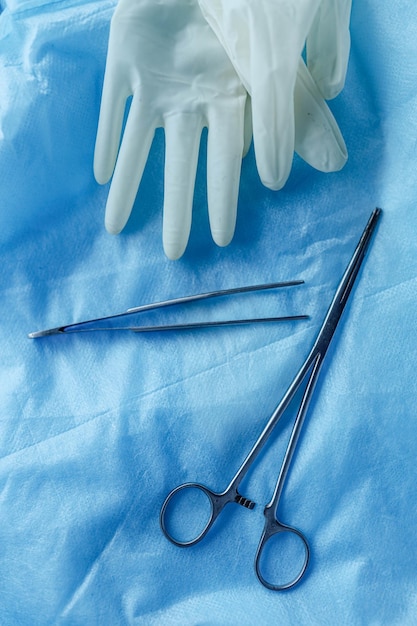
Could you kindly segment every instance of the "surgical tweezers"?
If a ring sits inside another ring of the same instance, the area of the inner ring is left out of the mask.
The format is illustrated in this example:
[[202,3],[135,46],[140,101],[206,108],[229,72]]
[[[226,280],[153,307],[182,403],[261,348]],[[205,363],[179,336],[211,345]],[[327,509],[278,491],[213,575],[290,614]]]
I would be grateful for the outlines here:
[[238,287],[181,297],[131,308],[124,312],[108,316],[60,326],[45,330],[29,333],[29,338],[38,338],[58,334],[66,334],[78,332],[127,330],[139,333],[155,331],[178,330],[185,330],[199,328],[248,324],[266,322],[281,322],[308,319],[308,315],[293,315],[274,317],[268,317],[212,321],[190,322],[186,323],[143,326],[104,327],[95,324],[153,310],[205,300],[213,298],[237,294],[295,286],[303,284],[304,280],[294,280],[283,282],[278,282]]
[[[303,533],[295,528],[280,522],[277,517],[277,511],[285,482],[312,394],[324,359],[344,309],[363,260],[367,247],[382,210],[376,209],[372,214],[364,230],[353,256],[344,273],[314,344],[310,352],[260,435],[226,489],[220,493],[214,491],[199,483],[184,483],[173,489],[166,498],[160,511],[160,522],[163,533],[174,544],[181,547],[190,547],[203,539],[224,508],[229,503],[236,503],[252,510],[256,503],[238,493],[239,486],[301,385],[305,383],[303,394],[294,423],[272,498],[264,510],[265,524],[255,556],[255,572],[260,582],[266,587],[275,591],[288,589],[299,583],[307,568],[310,555],[309,545]],[[268,542],[284,532],[300,540],[304,550],[304,558],[301,568],[296,576],[288,582],[271,582],[267,579],[261,561],[261,557]],[[180,504],[178,496],[193,491],[204,494],[210,508],[201,532],[189,540],[175,538],[176,530],[172,530],[172,508]]]

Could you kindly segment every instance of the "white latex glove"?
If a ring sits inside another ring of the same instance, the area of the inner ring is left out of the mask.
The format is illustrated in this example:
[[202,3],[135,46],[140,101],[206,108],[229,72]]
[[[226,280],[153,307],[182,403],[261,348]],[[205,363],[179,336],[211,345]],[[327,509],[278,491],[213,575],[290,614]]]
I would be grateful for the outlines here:
[[[171,259],[179,258],[185,250],[189,237],[196,169],[202,128],[208,126],[207,169],[207,182],[210,225],[213,238],[218,245],[228,245],[233,235],[235,226],[241,159],[251,140],[250,108],[247,93],[223,48],[202,15],[197,0],[120,0],[111,22],[106,68],[94,159],[94,170],[97,181],[104,184],[113,176],[106,208],[105,224],[108,231],[115,234],[122,230],[130,216],[156,127],[164,127],[166,143],[164,193],[163,242],[165,253]],[[346,148],[335,121],[303,63],[299,61],[297,86],[295,91],[296,147],[299,154],[314,167],[326,171],[340,169],[346,161]],[[126,101],[132,95],[132,99],[122,140],[121,136]]]
[[198,0],[203,14],[221,42],[252,99],[253,136],[257,166],[262,182],[271,189],[279,189],[285,184],[290,172],[295,142],[294,109],[294,92],[300,56],[306,44],[308,67],[323,96],[327,98],[336,96],[344,85],[350,47],[349,27],[351,0]]
[[[164,126],[166,146],[164,184],[163,243],[166,255],[174,260],[184,252],[189,237],[196,170],[202,129],[208,126],[207,170],[208,202],[212,236],[218,245],[228,245],[234,233],[241,162],[244,149],[244,128],[247,93],[222,47],[202,16],[196,0],[120,0],[112,19],[94,162],[95,175],[98,182],[105,183],[113,176],[106,208],[105,224],[108,231],[114,235],[123,229],[131,212],[156,128]],[[123,138],[118,153],[126,100],[133,95]]]

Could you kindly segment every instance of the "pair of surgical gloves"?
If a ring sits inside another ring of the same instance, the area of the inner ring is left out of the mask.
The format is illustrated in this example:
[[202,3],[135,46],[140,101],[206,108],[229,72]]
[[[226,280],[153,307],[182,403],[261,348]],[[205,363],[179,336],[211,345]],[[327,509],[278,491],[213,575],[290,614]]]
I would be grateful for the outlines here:
[[[105,74],[94,157],[95,180],[105,185],[112,177],[106,208],[105,225],[110,233],[117,234],[124,228],[132,210],[156,129],[163,126],[165,133],[165,158],[163,224],[163,247],[168,258],[177,259],[183,254],[189,238],[196,172],[202,129],[207,126],[207,198],[212,238],[221,247],[231,242],[235,228],[241,164],[253,138],[257,169],[262,183],[273,191],[282,188],[287,181],[295,152],[314,168],[324,172],[341,170],[347,159],[346,146],[336,122],[325,101],[336,96],[344,86],[350,47],[349,27],[351,0],[120,0],[111,21]],[[126,102],[131,98],[126,121]]]

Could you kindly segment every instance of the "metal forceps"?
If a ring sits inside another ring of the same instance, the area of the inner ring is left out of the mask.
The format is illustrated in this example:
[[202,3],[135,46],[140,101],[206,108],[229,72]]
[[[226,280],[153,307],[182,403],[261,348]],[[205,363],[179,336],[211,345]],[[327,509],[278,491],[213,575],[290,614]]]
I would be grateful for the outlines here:
[[[260,582],[269,589],[277,591],[291,588],[301,580],[308,566],[310,555],[310,549],[307,540],[301,531],[279,521],[277,515],[278,507],[288,472],[312,394],[327,351],[357,276],[369,242],[377,223],[381,210],[377,208],[372,214],[365,228],[351,260],[345,271],[314,344],[310,352],[262,432],[226,489],[220,493],[215,492],[200,483],[185,483],[172,490],[163,503],[160,514],[160,522],[162,530],[166,537],[177,546],[186,547],[192,546],[202,540],[226,505],[233,502],[250,509],[256,506],[254,502],[242,496],[239,492],[239,486],[302,383],[305,383],[303,395],[294,423],[272,498],[264,510],[265,524],[255,556],[255,572]],[[298,574],[290,581],[277,584],[267,581],[261,570],[261,557],[268,542],[281,533],[289,533],[301,542],[304,549],[304,558]],[[205,495],[210,507],[209,519],[199,534],[190,540],[182,540],[175,538],[169,529],[169,516],[173,506],[180,504],[176,498],[186,490],[197,490]]]
[[137,333],[144,333],[156,331],[190,330],[201,328],[210,328],[224,326],[233,326],[258,323],[283,322],[308,319],[308,315],[290,315],[274,317],[260,317],[254,318],[191,322],[172,324],[154,325],[100,326],[99,323],[151,311],[210,299],[239,294],[291,287],[303,284],[304,280],[293,280],[284,282],[278,282],[237,287],[185,296],[131,308],[126,311],[108,316],[60,326],[44,330],[29,333],[29,338],[35,339],[58,334],[70,334],[80,332],[103,331],[131,331]]

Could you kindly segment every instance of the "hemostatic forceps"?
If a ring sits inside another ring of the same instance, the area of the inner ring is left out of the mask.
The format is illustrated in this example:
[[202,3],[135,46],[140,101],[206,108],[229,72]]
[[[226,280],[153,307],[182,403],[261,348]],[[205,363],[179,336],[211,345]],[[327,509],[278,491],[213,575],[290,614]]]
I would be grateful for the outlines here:
[[[161,528],[167,538],[175,545],[185,547],[191,546],[203,539],[225,506],[229,503],[234,502],[250,509],[254,507],[255,503],[241,495],[238,490],[241,482],[303,382],[305,386],[301,402],[295,420],[273,495],[270,501],[264,508],[265,524],[255,556],[255,572],[260,582],[269,589],[278,591],[291,588],[299,582],[307,568],[310,555],[309,545],[303,533],[297,529],[280,522],[277,517],[277,511],[285,482],[312,394],[325,356],[359,271],[366,249],[381,213],[380,209],[376,209],[372,214],[366,226],[352,258],[341,280],[312,349],[257,440],[228,486],[223,492],[217,493],[199,483],[185,483],[172,490],[163,503],[160,514]],[[276,584],[269,582],[261,571],[261,557],[265,547],[271,538],[281,533],[289,533],[301,542],[304,548],[304,560],[298,574],[288,582]],[[204,494],[210,506],[208,520],[199,534],[190,540],[180,540],[171,534],[169,520],[174,506],[178,503],[177,497],[186,490],[194,490]]]

